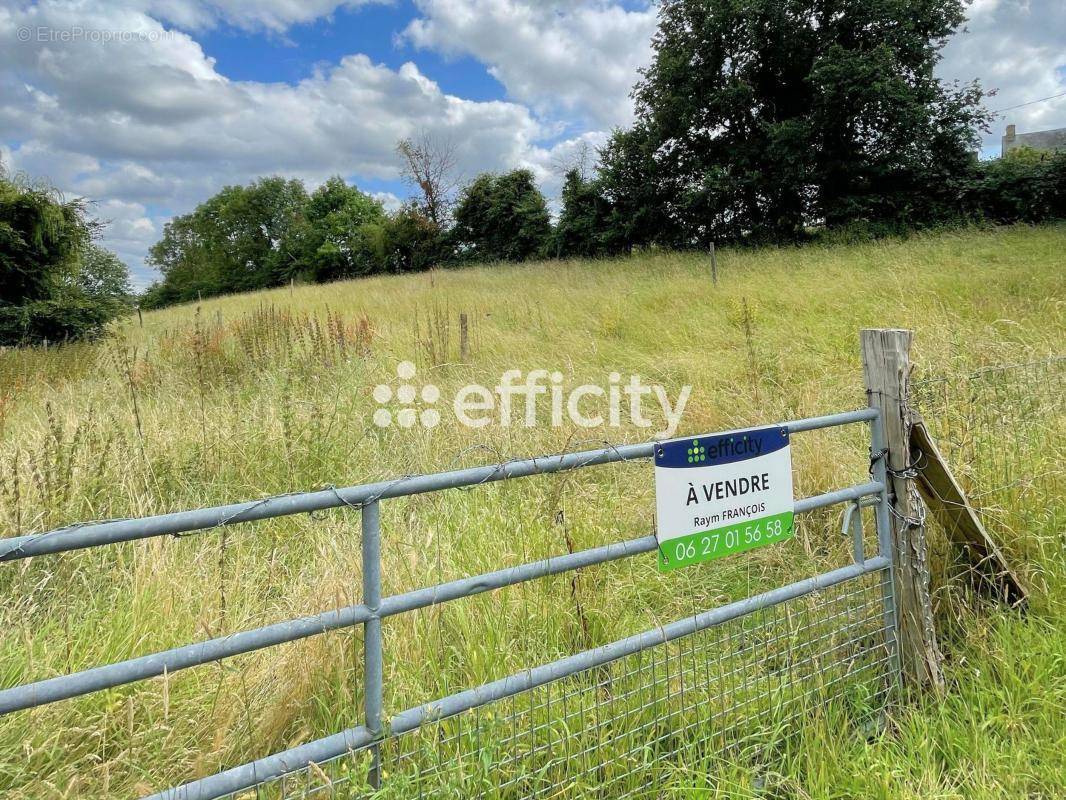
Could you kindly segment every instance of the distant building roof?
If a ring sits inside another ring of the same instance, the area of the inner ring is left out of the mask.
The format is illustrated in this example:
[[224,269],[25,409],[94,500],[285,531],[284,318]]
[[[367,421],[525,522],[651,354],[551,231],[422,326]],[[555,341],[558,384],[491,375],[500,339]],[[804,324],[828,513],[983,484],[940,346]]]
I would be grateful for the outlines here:
[[1014,123],[1007,126],[1006,133],[1002,138],[1002,147],[1001,154],[1005,155],[1012,150],[1024,147],[1040,151],[1066,151],[1066,128],[1035,132],[1018,134]]

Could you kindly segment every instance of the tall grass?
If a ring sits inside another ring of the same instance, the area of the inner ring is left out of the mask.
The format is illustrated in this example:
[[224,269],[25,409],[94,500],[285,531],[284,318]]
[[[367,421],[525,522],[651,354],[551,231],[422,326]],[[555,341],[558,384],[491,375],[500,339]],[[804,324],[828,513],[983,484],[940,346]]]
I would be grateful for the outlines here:
[[[704,255],[647,254],[605,262],[559,262],[387,277],[221,298],[157,312],[124,323],[101,345],[0,352],[0,531],[9,536],[92,519],[128,517],[590,446],[647,439],[640,428],[462,427],[448,413],[435,429],[374,426],[372,387],[397,384],[396,364],[409,359],[446,399],[470,381],[493,387],[506,369],[558,369],[570,386],[635,373],[670,390],[694,386],[680,433],[702,432],[864,406],[857,341],[859,327],[905,326],[916,330],[915,360],[925,372],[961,371],[1060,352],[1066,327],[1063,260],[1066,227],[953,233],[859,246],[719,252],[720,284],[713,287]],[[0,572],[0,685],[8,686],[359,601],[359,514],[341,510],[2,565]],[[766,763],[686,764],[664,790],[679,796],[1009,796],[1053,796],[1066,790],[1062,764],[1063,642],[1062,532],[1038,526],[1010,531],[1023,574],[1041,576],[1033,612],[1025,621],[967,614],[951,643],[949,700],[905,711],[878,741],[839,736],[834,727],[810,727]],[[191,778],[360,722],[360,632],[349,630],[0,719],[0,792],[11,799],[124,797]],[[847,561],[836,511],[807,517],[795,541],[663,578],[649,559],[604,566],[579,577],[561,576],[398,619],[386,624],[386,711],[394,711]],[[385,593],[390,593],[650,532],[653,517],[648,465],[640,462],[384,503]],[[867,468],[863,430],[839,430],[796,437],[796,493],[805,496],[863,479]],[[475,341],[464,364],[459,353],[459,311],[470,319]]]

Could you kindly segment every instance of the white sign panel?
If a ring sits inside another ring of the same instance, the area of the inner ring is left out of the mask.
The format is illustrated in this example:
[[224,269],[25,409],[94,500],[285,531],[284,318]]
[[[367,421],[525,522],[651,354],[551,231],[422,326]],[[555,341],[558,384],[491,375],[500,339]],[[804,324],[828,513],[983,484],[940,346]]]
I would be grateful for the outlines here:
[[787,428],[773,427],[667,441],[657,444],[655,462],[656,514],[660,570],[667,571],[789,539],[793,533],[794,507],[790,443]]

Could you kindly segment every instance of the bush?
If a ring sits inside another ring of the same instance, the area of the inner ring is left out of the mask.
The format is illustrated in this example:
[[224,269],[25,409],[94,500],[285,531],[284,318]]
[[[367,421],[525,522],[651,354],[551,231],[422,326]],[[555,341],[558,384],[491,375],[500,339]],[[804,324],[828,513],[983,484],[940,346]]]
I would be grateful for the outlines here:
[[546,202],[530,170],[516,170],[502,175],[482,174],[464,189],[455,213],[455,225],[452,233],[458,257],[472,261],[521,261],[543,255],[551,232],[551,224]]
[[1009,152],[1004,158],[977,163],[966,186],[964,202],[970,215],[979,219],[1004,224],[1019,222],[1034,223],[1066,218],[1066,153],[1051,154],[1038,152],[1027,147]]
[[104,333],[107,324],[114,317],[109,308],[83,295],[73,295],[31,302],[18,306],[0,306],[0,344],[17,345],[65,342],[75,340],[97,338]]
[[562,194],[562,212],[553,233],[552,254],[557,256],[596,257],[621,253],[625,246],[623,235],[613,223],[613,207],[606,197],[601,180],[585,178],[578,169],[572,169],[566,173]]
[[0,172],[0,290],[0,345],[11,346],[97,337],[103,333],[108,322],[128,310],[130,293],[127,268],[116,256],[91,243],[99,226],[86,219],[84,203],[79,200],[66,202],[51,188],[8,177]]
[[436,224],[414,205],[406,205],[390,217],[384,226],[383,233],[387,270],[391,272],[423,271],[450,262],[451,254],[444,234]]

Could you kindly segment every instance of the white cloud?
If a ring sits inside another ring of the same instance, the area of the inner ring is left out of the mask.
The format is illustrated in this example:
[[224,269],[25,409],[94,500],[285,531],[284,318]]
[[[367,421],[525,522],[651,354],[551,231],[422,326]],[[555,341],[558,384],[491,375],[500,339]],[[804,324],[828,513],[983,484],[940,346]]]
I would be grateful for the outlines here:
[[605,128],[628,123],[632,117],[632,102],[629,97],[639,68],[651,62],[651,41],[656,21],[656,9],[650,5],[634,11],[605,0],[415,0],[423,16],[411,22],[403,36],[418,47],[434,49],[446,55],[470,55],[480,60],[505,87],[511,98],[529,104],[542,113],[564,112]]
[[[84,3],[46,3],[18,12],[0,11],[0,128],[9,136],[7,159],[14,168],[48,176],[65,192],[99,199],[116,220],[105,239],[138,266],[146,247],[171,212],[181,214],[225,185],[275,173],[300,177],[313,186],[331,174],[390,180],[398,177],[395,142],[422,129],[455,142],[460,170],[465,174],[549,159],[538,143],[552,132],[521,104],[500,101],[478,102],[447,94],[409,62],[394,71],[361,55],[351,55],[294,85],[227,80],[190,35],[166,30],[160,22],[138,10]],[[75,25],[106,30],[137,30],[156,35],[129,41],[19,42],[19,27],[58,29]]]
[[[966,30],[957,34],[944,50],[944,58],[936,73],[942,77],[967,81],[978,77],[985,89],[995,89],[998,93],[985,102],[991,110],[1006,108],[1066,91],[1066,4],[1059,0],[979,0],[970,7]],[[985,139],[986,148],[997,148],[1007,123],[1017,123],[1019,132],[1066,127],[1066,96],[1004,112]]]
[[[158,239],[162,231],[161,226],[148,217],[145,207],[139,203],[127,202],[119,200],[107,200],[92,205],[90,210],[93,217],[105,223],[107,233],[102,243],[129,265],[138,265],[144,254]],[[154,279],[153,273],[148,269],[138,266],[131,270],[132,280],[136,288],[143,288]]]
[[391,192],[372,192],[371,197],[381,203],[387,212],[393,212],[398,210],[402,207],[403,202],[398,196]]
[[[233,0],[45,0],[19,9],[0,5],[0,146],[5,164],[53,180],[65,193],[95,198],[97,216],[113,220],[105,240],[143,277],[142,257],[171,215],[187,211],[228,183],[243,183],[262,175],[281,174],[302,178],[312,187],[333,173],[366,181],[398,178],[395,141],[424,129],[456,143],[462,175],[521,166],[531,168],[549,195],[559,192],[560,168],[587,145],[594,148],[606,141],[605,129],[631,119],[630,91],[640,66],[650,61],[655,8],[633,1],[624,6],[603,0],[415,0],[419,16],[403,31],[403,42],[449,55],[469,55],[483,63],[503,84],[511,101],[473,101],[445,92],[412,62],[393,69],[354,53],[294,84],[231,80],[219,73],[194,33],[221,24],[282,34],[293,25],[376,0],[261,0],[255,4]],[[950,78],[981,78],[986,87],[1001,89],[989,107],[1002,108],[1066,90],[1066,5],[1058,0],[979,0],[971,8],[970,30],[951,41],[937,74]],[[1010,111],[987,141],[995,144],[1007,120],[1023,131],[1066,125],[1066,98]],[[137,33],[121,40],[23,41],[19,29],[61,31],[74,29]],[[376,195],[391,207],[400,200],[386,191]]]
[[157,18],[189,30],[201,30],[227,24],[246,30],[265,30],[280,34],[295,24],[306,23],[331,14],[339,8],[354,8],[375,3],[387,3],[391,0],[127,0],[127,7],[144,11]]
[[532,148],[514,166],[531,169],[544,193],[552,200],[560,193],[565,172],[568,168],[582,166],[588,169],[594,167],[598,149],[606,144],[609,134],[602,131],[592,131],[555,143],[551,148]]

